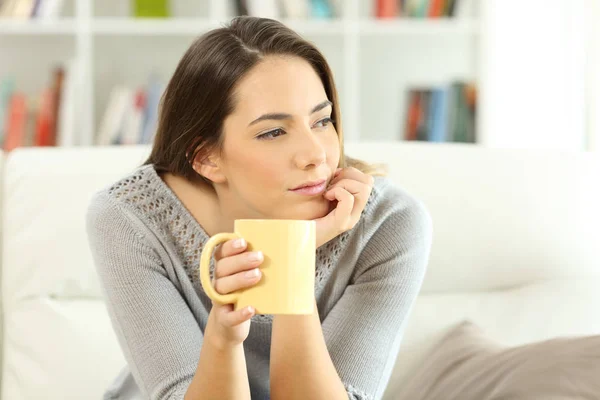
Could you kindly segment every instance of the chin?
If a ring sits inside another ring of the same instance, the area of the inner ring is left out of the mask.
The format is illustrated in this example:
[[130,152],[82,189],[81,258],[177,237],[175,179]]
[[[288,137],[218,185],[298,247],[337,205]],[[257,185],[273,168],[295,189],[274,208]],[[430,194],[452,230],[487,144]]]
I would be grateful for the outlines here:
[[330,202],[324,199],[321,201],[308,202],[304,204],[292,205],[285,209],[284,215],[277,218],[286,219],[312,220],[324,217],[330,212]]

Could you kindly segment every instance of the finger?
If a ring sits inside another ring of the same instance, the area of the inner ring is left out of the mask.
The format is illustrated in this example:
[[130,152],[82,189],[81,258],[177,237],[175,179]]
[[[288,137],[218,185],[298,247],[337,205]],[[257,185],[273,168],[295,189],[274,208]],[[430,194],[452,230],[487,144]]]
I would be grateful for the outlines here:
[[214,256],[216,261],[222,258],[231,256],[242,252],[246,249],[247,245],[246,239],[241,238],[229,240],[223,243],[216,248]]
[[328,191],[338,186],[342,187],[352,194],[354,195],[359,194],[366,191],[370,189],[369,186],[359,181],[351,179],[342,179],[329,186]]
[[265,258],[261,251],[257,251],[249,252],[247,251],[242,253],[223,258],[218,261],[215,268],[215,277],[218,278],[224,277],[255,268],[259,266]]
[[259,282],[262,276],[260,269],[254,267],[254,269],[221,278],[215,280],[214,287],[218,293],[223,295],[238,291],[238,290],[250,287]]
[[248,306],[236,311],[229,311],[233,309],[233,305],[230,309],[222,308],[224,309],[219,311],[222,313],[220,318],[223,324],[230,327],[234,327],[250,319],[254,315],[256,310],[252,307]]
[[368,200],[370,194],[372,190],[372,187],[368,185],[358,181],[350,179],[343,179],[338,182],[334,184],[334,187],[341,187],[353,195],[358,201],[354,203],[355,209],[360,206],[361,212],[364,206]]
[[331,200],[337,200],[337,206],[332,212],[334,218],[339,229],[344,231],[351,228],[352,224],[350,220],[355,200],[354,196],[342,187],[337,186],[325,195],[333,196],[333,199],[327,198]]
[[341,170],[337,175],[334,175],[334,179],[330,182],[330,186],[334,184],[342,179],[351,179],[356,180],[365,184],[372,187],[374,184],[374,178],[372,175],[366,174],[353,167],[346,167]]

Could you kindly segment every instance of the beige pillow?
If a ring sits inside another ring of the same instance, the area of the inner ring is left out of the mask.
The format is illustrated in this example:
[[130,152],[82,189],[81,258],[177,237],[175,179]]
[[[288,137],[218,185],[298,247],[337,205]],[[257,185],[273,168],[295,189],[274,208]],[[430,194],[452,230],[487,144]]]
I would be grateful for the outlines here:
[[409,378],[407,384],[398,400],[507,400],[512,399],[527,400],[536,399],[551,400],[600,399],[600,336],[563,337],[514,347],[503,346],[489,339],[482,330],[471,322],[463,322],[446,335]]

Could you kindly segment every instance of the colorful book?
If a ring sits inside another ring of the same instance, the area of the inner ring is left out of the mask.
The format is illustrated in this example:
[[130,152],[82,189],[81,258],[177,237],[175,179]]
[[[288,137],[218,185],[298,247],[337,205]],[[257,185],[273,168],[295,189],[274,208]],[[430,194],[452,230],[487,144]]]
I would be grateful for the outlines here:
[[133,104],[126,116],[124,124],[123,131],[120,142],[120,144],[131,145],[137,144],[141,141],[142,125],[146,99],[146,94],[144,89],[138,89],[133,99]]
[[417,136],[416,140],[423,141],[428,141],[429,132],[429,125],[430,121],[429,116],[429,111],[431,104],[431,90],[422,90],[420,104],[421,104],[420,111],[419,122],[417,130]]
[[414,15],[418,18],[427,18],[428,14],[429,6],[431,0],[420,0],[420,2],[416,9],[416,14]]
[[419,121],[421,113],[421,103],[420,105],[421,98],[421,94],[419,90],[415,89],[412,89],[408,91],[407,101],[406,122],[404,138],[406,140],[417,140],[417,130],[419,125]]
[[445,0],[430,0],[428,15],[431,18],[438,18],[444,16]]
[[132,8],[134,16],[140,18],[161,18],[170,17],[170,5],[169,0],[133,0]]
[[164,90],[165,86],[156,74],[152,74],[149,79],[146,95],[146,98],[140,143],[145,144],[151,143],[154,137],[158,123],[158,116],[160,100]]
[[445,15],[449,17],[453,17],[455,15],[456,5],[458,1],[459,0],[447,0],[444,12]]
[[375,14],[376,18],[381,19],[395,18],[399,16],[398,4],[397,0],[376,0]]
[[428,139],[431,142],[444,142],[448,141],[447,132],[447,120],[448,114],[447,110],[449,90],[445,87],[437,87],[432,90],[432,108],[430,112],[431,122],[431,126]]
[[25,94],[16,91],[11,97],[8,112],[7,119],[6,136],[4,144],[4,150],[8,152],[18,147],[23,146],[25,139],[25,134],[27,114],[27,104]]
[[14,89],[15,84],[14,82],[14,78],[8,77],[0,81],[0,148],[2,148],[6,135],[8,121],[8,116],[11,99]]
[[466,116],[467,122],[466,133],[467,131],[466,138],[467,142],[471,143],[475,143],[477,141],[476,132],[477,99],[477,89],[474,83],[468,83],[465,87],[464,91],[466,110]]
[[311,17],[318,19],[327,19],[333,17],[333,11],[330,5],[327,0],[311,0]]
[[34,133],[32,137],[33,139],[31,144],[35,146],[51,146],[55,144],[54,125],[54,116],[53,112],[55,100],[53,90],[50,88],[45,88],[40,96],[41,100],[37,109],[37,115]]
[[122,130],[125,119],[133,100],[133,95],[132,90],[124,86],[114,86],[111,92],[99,129],[96,143],[101,146],[105,146],[119,144]]

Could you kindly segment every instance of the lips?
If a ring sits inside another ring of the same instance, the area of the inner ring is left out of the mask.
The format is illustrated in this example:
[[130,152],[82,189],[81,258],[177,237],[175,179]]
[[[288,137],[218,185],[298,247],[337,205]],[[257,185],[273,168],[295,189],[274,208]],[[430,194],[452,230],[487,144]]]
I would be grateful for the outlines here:
[[311,187],[316,186],[318,186],[326,182],[326,179],[321,179],[319,180],[306,182],[299,186],[295,188],[291,189],[292,190],[297,190]]
[[297,194],[304,195],[312,196],[317,195],[321,193],[325,190],[327,182],[326,178],[321,180],[308,182],[307,182],[291,190],[293,192]]

